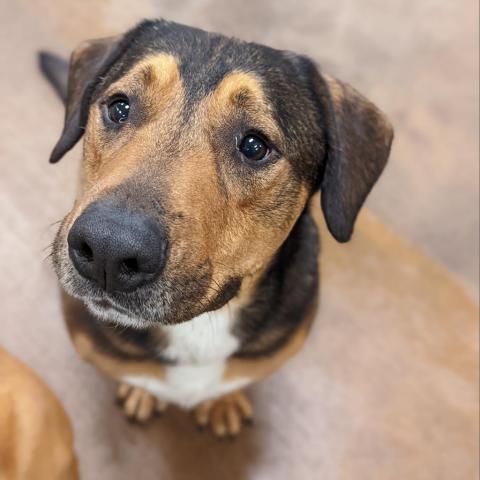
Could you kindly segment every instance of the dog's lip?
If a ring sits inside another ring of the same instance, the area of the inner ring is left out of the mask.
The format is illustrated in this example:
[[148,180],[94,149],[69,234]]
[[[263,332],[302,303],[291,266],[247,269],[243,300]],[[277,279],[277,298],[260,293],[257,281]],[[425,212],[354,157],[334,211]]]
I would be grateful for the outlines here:
[[102,298],[98,299],[94,299],[90,300],[95,304],[95,306],[105,309],[113,309],[118,311],[121,313],[128,314],[128,311],[122,307],[118,305],[108,298]]

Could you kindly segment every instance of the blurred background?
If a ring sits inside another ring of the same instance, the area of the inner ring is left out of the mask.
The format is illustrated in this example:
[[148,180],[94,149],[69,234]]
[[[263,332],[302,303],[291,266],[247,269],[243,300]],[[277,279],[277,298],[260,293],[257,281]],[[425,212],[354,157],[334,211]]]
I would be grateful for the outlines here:
[[[0,0],[0,84],[1,99],[0,159],[0,257],[2,262],[0,342],[38,370],[60,395],[73,419],[84,478],[131,478],[139,471],[142,478],[201,478],[307,478],[377,478],[472,478],[479,465],[472,453],[477,446],[478,395],[475,387],[478,363],[479,215],[479,101],[478,2],[474,0],[335,0],[256,1],[187,0]],[[46,160],[62,128],[63,108],[37,70],[35,54],[40,49],[48,49],[67,56],[81,40],[121,33],[143,18],[160,17],[311,56],[326,71],[356,87],[390,117],[396,133],[389,165],[366,202],[371,214],[364,214],[352,245],[339,247],[326,238],[324,271],[325,321],[316,330],[304,357],[256,392],[266,419],[256,435],[249,433],[233,453],[204,439],[190,443],[191,427],[179,414],[143,434],[122,423],[119,413],[110,414],[111,389],[76,358],[63,330],[53,275],[43,258],[56,230],[50,226],[68,211],[74,197],[80,147],[56,166],[49,166]],[[316,385],[311,398],[305,386],[300,394],[294,381],[300,377],[308,385]],[[353,405],[366,412],[364,418],[347,418]],[[357,338],[372,342],[351,346],[352,327]],[[297,404],[306,414],[284,413]],[[323,358],[314,357],[320,343],[325,342]],[[196,466],[194,452],[202,452],[202,461]],[[345,272],[352,264],[354,273],[347,278]],[[365,369],[352,371],[355,361]],[[356,272],[358,258],[366,259]]]

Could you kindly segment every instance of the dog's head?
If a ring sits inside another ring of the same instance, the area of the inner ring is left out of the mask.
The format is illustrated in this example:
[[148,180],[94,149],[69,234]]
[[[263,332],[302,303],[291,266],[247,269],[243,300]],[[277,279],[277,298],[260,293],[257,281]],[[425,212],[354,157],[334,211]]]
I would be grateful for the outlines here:
[[339,242],[349,240],[358,211],[387,161],[393,132],[385,117],[375,106],[349,86],[319,72],[310,60],[292,53],[231,39],[165,21],[145,21],[122,37],[85,42],[71,56],[64,130],[50,158],[55,163],[84,135],[84,150],[80,190],[75,206],[65,218],[54,243],[54,263],[62,285],[71,294],[81,298],[101,317],[136,326],[185,321],[203,312],[219,308],[235,296],[245,281],[260,275],[289,234],[314,192],[320,188],[324,215],[331,233]]

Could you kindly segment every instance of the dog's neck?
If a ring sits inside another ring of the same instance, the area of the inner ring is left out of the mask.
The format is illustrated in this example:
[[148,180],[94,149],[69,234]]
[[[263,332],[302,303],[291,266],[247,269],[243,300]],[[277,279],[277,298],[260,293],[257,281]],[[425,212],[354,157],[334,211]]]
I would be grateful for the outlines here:
[[252,357],[270,354],[284,344],[302,321],[315,298],[318,288],[318,270],[317,261],[319,250],[319,241],[317,227],[307,207],[299,218],[287,239],[272,260],[270,266],[259,282],[249,304],[239,310],[234,329],[234,333],[240,340],[240,346],[235,355],[242,357]]
[[[186,322],[176,325],[158,328],[172,340],[170,344],[159,352],[164,358],[174,361],[184,362],[195,361],[190,356],[208,359],[210,355],[227,357],[231,355],[242,357],[255,357],[270,354],[283,346],[306,316],[308,310],[315,298],[318,286],[318,276],[317,259],[319,249],[317,228],[307,208],[299,218],[291,232],[259,279],[254,282],[254,287],[248,286],[248,300],[245,299],[245,294],[235,297],[217,310],[204,313]],[[188,342],[193,343],[190,348],[186,348]],[[173,345],[181,345],[180,350]]]

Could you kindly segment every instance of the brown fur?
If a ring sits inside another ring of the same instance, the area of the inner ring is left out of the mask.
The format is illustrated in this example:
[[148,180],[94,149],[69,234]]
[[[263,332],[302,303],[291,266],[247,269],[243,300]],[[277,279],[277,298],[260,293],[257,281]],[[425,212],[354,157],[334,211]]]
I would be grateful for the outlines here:
[[67,416],[58,400],[46,385],[27,367],[0,348],[0,480],[74,480],[78,478],[76,457],[74,453],[71,427]]
[[[62,295],[63,303],[64,317],[68,327],[69,333],[77,351],[82,359],[93,365],[101,372],[108,377],[121,381],[124,376],[129,375],[149,375],[157,379],[161,379],[165,378],[165,367],[158,362],[150,361],[125,360],[115,356],[105,350],[97,337],[89,332],[85,316],[90,315],[79,301],[72,298],[66,295]],[[114,346],[119,352],[126,357],[140,353],[129,342],[122,342],[117,336]]]
[[282,347],[268,356],[253,359],[233,358],[228,360],[224,373],[224,381],[234,380],[238,378],[249,378],[255,382],[267,377],[277,370],[301,349],[307,337],[315,315],[317,307],[317,299],[310,308],[308,313],[301,324]]

